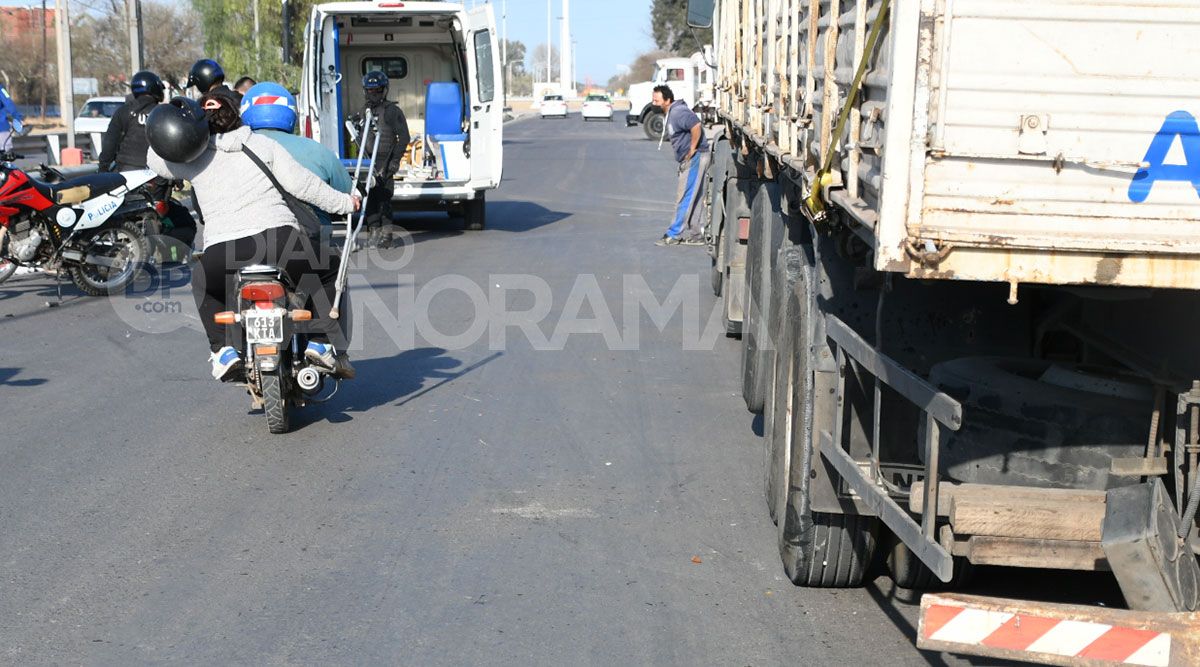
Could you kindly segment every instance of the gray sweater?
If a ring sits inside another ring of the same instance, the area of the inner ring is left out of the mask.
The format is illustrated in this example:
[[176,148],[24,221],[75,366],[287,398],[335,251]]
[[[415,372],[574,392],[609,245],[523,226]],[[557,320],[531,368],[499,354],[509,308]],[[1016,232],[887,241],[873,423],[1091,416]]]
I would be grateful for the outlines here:
[[282,187],[298,199],[334,214],[349,214],[353,207],[352,196],[336,191],[294,160],[284,148],[268,137],[252,133],[249,127],[244,126],[233,131],[211,137],[209,146],[200,157],[188,164],[165,161],[151,149],[148,155],[148,167],[164,178],[190,180],[204,217],[204,235],[205,247],[257,234],[271,228],[288,226],[300,229],[299,223],[269,179],[240,149],[246,145],[268,166]]

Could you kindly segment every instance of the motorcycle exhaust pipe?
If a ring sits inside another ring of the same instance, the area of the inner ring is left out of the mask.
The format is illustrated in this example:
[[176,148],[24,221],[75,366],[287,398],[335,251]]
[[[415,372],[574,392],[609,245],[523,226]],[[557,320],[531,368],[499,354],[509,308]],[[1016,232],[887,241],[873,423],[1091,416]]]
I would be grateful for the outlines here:
[[297,374],[297,383],[300,389],[307,393],[312,393],[320,389],[322,379],[320,374],[314,367],[303,367]]

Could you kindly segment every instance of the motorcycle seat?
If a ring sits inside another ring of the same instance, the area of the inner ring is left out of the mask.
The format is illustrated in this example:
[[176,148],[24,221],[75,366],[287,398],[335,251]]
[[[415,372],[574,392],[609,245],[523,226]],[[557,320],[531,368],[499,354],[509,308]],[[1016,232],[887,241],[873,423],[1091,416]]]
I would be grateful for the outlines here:
[[126,179],[119,173],[105,172],[78,177],[59,183],[52,184],[31,179],[38,190],[45,196],[60,205],[73,205],[78,204],[105,193],[110,192],[126,185]]

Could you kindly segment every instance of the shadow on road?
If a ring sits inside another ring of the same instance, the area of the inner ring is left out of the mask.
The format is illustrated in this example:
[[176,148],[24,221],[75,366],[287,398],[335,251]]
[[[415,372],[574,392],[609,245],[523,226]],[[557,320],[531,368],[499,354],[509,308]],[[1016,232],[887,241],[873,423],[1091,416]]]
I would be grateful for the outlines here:
[[[306,414],[304,425],[323,419],[336,423],[351,421],[351,413],[360,413],[389,404],[400,407],[441,387],[502,356],[500,351],[464,367],[461,361],[448,355],[447,349],[428,347],[405,351],[395,356],[353,361],[358,375],[355,380],[345,383],[337,396],[327,403]],[[426,386],[430,380],[436,381]]]
[[43,378],[34,378],[18,380],[12,379],[20,374],[23,369],[7,367],[0,367],[0,387],[28,387],[39,386],[44,384],[48,381]]
[[559,222],[570,217],[571,213],[555,211],[549,209],[537,203],[528,201],[490,201],[487,206],[487,212],[488,218],[487,229],[499,231],[514,232],[526,232]]

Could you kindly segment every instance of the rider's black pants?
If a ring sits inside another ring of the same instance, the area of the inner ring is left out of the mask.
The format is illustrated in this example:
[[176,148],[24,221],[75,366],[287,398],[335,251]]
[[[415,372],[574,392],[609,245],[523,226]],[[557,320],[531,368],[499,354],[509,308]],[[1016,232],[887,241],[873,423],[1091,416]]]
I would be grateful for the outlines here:
[[277,265],[287,275],[294,289],[308,295],[314,318],[304,329],[316,338],[325,338],[341,352],[349,347],[349,325],[351,320],[348,293],[343,294],[340,306],[340,317],[336,321],[329,318],[340,259],[331,247],[312,240],[304,233],[292,227],[276,227],[258,234],[209,246],[193,266],[192,284],[193,292],[212,352],[226,345],[241,349],[243,342],[234,328],[216,324],[213,318],[218,312],[237,309],[236,283],[238,269],[255,264]]

